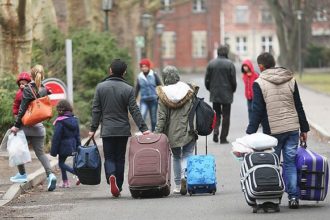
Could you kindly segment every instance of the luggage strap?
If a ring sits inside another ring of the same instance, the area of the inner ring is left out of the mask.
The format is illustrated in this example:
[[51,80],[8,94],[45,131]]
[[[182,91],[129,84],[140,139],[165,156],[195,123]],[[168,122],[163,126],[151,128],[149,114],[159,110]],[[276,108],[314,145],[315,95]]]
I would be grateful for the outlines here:
[[309,190],[307,189],[316,190],[321,190],[325,189],[325,187],[319,186],[320,187],[316,186],[306,186],[303,184],[299,184],[300,190]]
[[241,179],[241,182],[244,182],[251,173],[260,168],[264,168],[266,167],[275,169],[279,171],[280,170],[278,166],[274,165],[266,164],[262,165],[257,165],[249,169]]
[[313,171],[303,170],[298,173],[305,174],[312,174],[323,175],[326,173],[323,171]]

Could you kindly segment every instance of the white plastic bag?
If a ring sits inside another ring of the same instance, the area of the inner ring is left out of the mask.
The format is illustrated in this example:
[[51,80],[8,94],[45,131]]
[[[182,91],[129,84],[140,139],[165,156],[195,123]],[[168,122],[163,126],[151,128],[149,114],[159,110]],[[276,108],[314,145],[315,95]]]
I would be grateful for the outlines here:
[[6,151],[7,149],[7,147],[8,137],[11,132],[10,129],[8,130],[7,131],[4,136],[1,142],[0,149],[0,151]]
[[10,133],[8,139],[7,145],[7,149],[9,156],[9,166],[13,167],[19,165],[24,164],[28,162],[31,162],[31,157],[28,146],[27,140],[23,130],[19,130],[15,136],[14,133]]
[[255,150],[260,151],[271,148],[277,146],[278,142],[279,141],[275,138],[269,135],[262,133],[255,133],[253,134],[247,135],[241,138],[237,138],[236,141],[237,142],[243,145],[251,148]]

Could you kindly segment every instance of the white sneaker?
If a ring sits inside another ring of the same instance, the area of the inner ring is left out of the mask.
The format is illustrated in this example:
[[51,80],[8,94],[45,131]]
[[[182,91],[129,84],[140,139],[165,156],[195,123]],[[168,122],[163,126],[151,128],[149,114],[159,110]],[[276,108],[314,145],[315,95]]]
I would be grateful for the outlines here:
[[180,185],[176,185],[173,191],[174,194],[180,194],[181,186]]

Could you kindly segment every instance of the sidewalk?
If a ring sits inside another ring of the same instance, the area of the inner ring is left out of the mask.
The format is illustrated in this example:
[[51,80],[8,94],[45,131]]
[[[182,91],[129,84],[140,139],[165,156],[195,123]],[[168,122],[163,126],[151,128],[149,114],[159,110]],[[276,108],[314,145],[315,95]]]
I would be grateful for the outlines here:
[[[0,151],[0,207],[6,204],[18,196],[25,191],[30,189],[36,186],[45,181],[46,177],[45,171],[40,162],[36,157],[34,151],[31,151],[32,162],[26,164],[25,168],[28,175],[28,182],[20,184],[19,183],[13,184],[15,183],[10,182],[10,177],[15,175],[18,172],[16,167],[10,167],[8,160],[8,153],[5,151]],[[47,155],[50,160],[52,170],[57,163],[57,159]]]
[[297,86],[299,86],[300,96],[302,101],[306,116],[307,116],[310,126],[317,130],[322,136],[328,139],[330,139],[330,96],[311,90],[300,84]]

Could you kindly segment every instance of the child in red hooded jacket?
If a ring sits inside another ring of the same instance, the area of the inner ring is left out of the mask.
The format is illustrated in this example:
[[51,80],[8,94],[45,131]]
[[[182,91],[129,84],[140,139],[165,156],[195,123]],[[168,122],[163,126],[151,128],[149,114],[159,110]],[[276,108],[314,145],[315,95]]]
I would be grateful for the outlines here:
[[16,82],[19,87],[19,88],[16,93],[15,98],[13,103],[12,112],[14,116],[17,116],[22,99],[23,92],[24,86],[28,84],[31,80],[31,76],[30,73],[26,72],[21,72],[18,76]]
[[253,91],[252,87],[254,82],[258,77],[259,76],[254,70],[254,69],[253,65],[251,61],[247,59],[248,60],[244,60],[241,69],[242,73],[243,73],[242,77],[245,87],[245,96],[247,100],[248,109],[248,113],[249,121],[251,120],[252,104],[253,95]]

